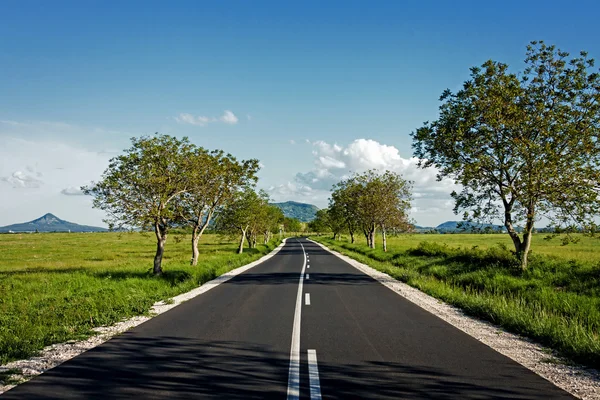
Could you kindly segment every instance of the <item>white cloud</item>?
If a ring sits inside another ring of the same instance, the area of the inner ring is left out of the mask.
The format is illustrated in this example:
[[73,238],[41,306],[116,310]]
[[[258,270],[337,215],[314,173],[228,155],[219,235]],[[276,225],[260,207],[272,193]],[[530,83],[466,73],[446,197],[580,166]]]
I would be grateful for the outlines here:
[[454,217],[452,211],[453,203],[449,195],[454,190],[459,189],[450,180],[438,182],[436,178],[436,172],[435,168],[421,169],[417,168],[418,158],[403,158],[396,147],[383,144],[371,139],[358,139],[345,146],[320,140],[312,143],[312,151],[314,167],[310,171],[297,173],[293,182],[269,188],[269,192],[278,200],[288,200],[296,198],[305,199],[314,199],[317,205],[325,206],[330,193],[331,187],[340,180],[348,178],[353,173],[360,173],[370,169],[376,169],[381,171],[388,170],[401,174],[404,178],[414,182],[413,190],[415,194],[413,202],[415,206],[413,212],[420,219],[425,216],[428,221],[441,221]]
[[71,186],[63,189],[62,189],[60,193],[64,195],[73,196],[84,195],[83,191],[78,187]]
[[290,139],[289,142],[291,145],[295,145],[296,143],[297,142],[293,139]]
[[175,120],[179,123],[185,123],[193,125],[204,126],[210,122],[211,122],[211,118],[204,116],[199,116],[195,117],[192,115],[188,113],[180,113],[178,117],[175,117]]
[[188,124],[198,126],[205,126],[210,123],[217,122],[219,121],[227,124],[234,125],[238,123],[239,119],[233,112],[229,110],[225,110],[223,114],[219,117],[197,116],[187,113],[181,113],[176,117],[174,118],[178,123],[183,124]]
[[19,170],[16,171],[11,174],[12,175],[0,177],[0,180],[11,184],[13,188],[40,188],[43,184],[43,180],[37,179],[43,175],[40,173],[35,173],[33,169],[29,166],[25,167],[32,174],[28,174]]
[[229,110],[225,110],[223,115],[219,118],[223,123],[234,125],[238,123],[238,119],[236,115],[231,111]]

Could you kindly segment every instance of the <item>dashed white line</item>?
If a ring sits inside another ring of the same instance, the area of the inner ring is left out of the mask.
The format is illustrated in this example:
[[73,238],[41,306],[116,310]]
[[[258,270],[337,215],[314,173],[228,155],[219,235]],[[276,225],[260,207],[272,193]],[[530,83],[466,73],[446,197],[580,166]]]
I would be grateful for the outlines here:
[[305,296],[305,305],[309,305],[311,304],[310,301],[310,293],[306,293]]
[[307,266],[307,258],[302,243],[298,241],[302,248],[304,255],[303,267],[299,279],[299,284],[295,309],[290,357],[287,398],[289,400],[298,400],[300,393],[300,342],[301,318],[303,284],[305,269]]
[[310,265],[307,265],[306,268],[310,268]]
[[312,349],[308,349],[308,354],[309,379],[310,391],[310,396],[311,400],[320,400],[321,398],[320,382],[319,377],[317,358],[316,354],[316,350]]
[[307,272],[306,276],[306,280],[309,280],[309,275]]

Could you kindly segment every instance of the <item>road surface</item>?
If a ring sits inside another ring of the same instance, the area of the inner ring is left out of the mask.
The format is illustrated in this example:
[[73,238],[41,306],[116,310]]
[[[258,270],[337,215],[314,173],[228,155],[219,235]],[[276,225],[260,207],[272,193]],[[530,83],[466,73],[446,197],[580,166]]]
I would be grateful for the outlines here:
[[290,239],[276,256],[197,297],[5,393],[0,399],[118,399],[122,398],[169,399],[216,398],[223,399],[433,399],[478,399],[501,398],[536,399],[569,399],[573,397],[532,372],[415,305],[306,239]]

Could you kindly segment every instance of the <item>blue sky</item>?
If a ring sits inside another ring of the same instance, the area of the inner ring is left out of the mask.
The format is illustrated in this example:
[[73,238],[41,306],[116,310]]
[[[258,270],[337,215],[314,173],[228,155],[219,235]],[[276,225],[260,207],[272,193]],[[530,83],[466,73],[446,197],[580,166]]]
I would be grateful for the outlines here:
[[274,199],[303,201],[326,206],[329,184],[350,171],[373,167],[395,169],[416,182],[413,217],[421,225],[436,225],[454,217],[449,196],[451,183],[434,183],[432,171],[418,171],[413,167],[410,133],[425,121],[436,119],[439,95],[445,88],[456,89],[468,78],[469,68],[491,58],[521,69],[527,42],[542,39],[572,53],[587,49],[592,57],[600,57],[596,17],[600,8],[595,2],[577,2],[577,7],[554,1],[457,2],[397,1],[290,2],[240,1],[214,2],[4,1],[0,21],[0,185],[3,195],[0,225],[29,220],[48,212],[79,223],[101,224],[102,214],[91,209],[91,199],[78,195],[76,188],[98,178],[112,156],[128,146],[130,137],[158,132],[190,137],[192,141],[209,149],[221,148],[241,158],[259,158],[263,164],[260,186],[269,190]]

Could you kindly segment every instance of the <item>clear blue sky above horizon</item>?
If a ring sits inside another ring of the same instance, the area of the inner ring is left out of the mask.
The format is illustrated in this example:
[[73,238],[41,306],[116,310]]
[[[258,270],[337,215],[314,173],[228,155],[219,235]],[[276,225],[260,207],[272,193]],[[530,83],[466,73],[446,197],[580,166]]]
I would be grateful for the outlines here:
[[431,173],[413,169],[410,133],[425,121],[436,119],[439,95],[445,88],[456,89],[468,78],[469,68],[491,58],[521,69],[527,42],[542,39],[574,54],[586,49],[592,57],[600,57],[596,18],[600,3],[582,1],[573,6],[553,1],[507,2],[359,1],[322,2],[238,1],[216,2],[4,1],[0,18],[0,127],[1,154],[0,186],[5,194],[0,212],[0,225],[33,219],[47,212],[75,222],[100,224],[102,213],[91,210],[91,200],[78,194],[76,188],[98,178],[110,157],[128,146],[130,137],[157,132],[189,137],[197,144],[209,148],[222,148],[241,158],[259,158],[263,164],[260,183],[277,201],[294,200],[326,206],[329,184],[350,171],[373,167],[396,169],[415,181],[416,198],[413,216],[420,225],[435,225],[452,218],[449,183],[435,184]]

